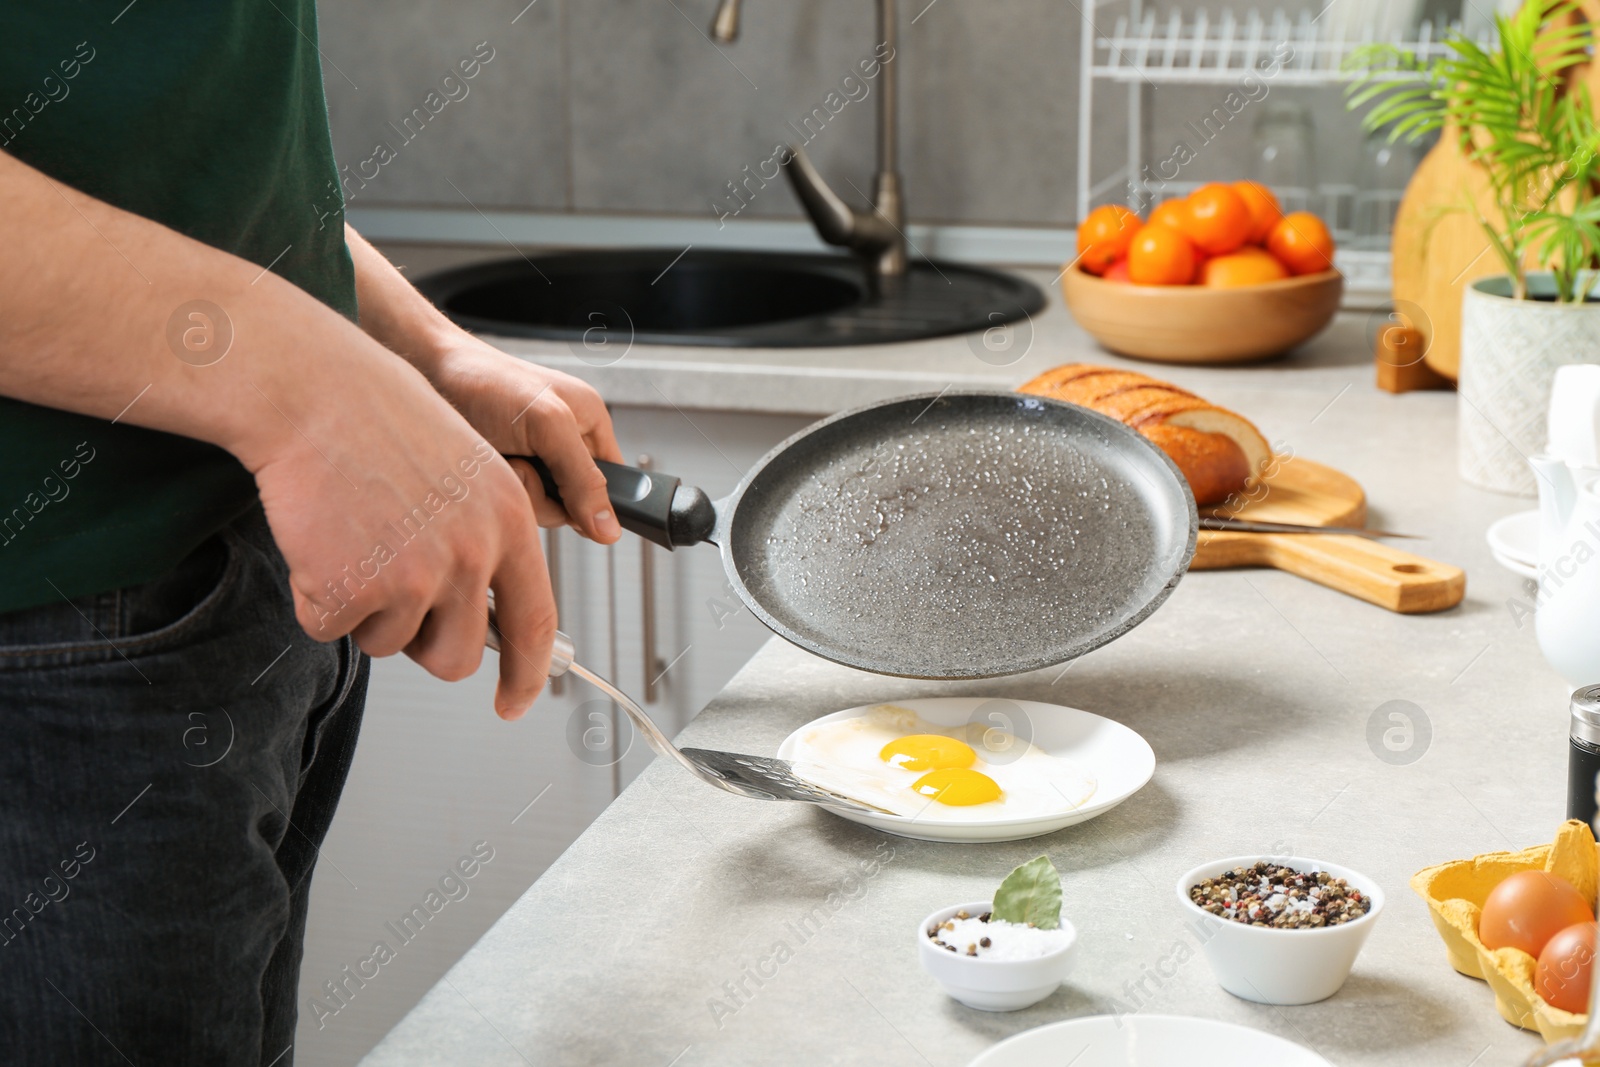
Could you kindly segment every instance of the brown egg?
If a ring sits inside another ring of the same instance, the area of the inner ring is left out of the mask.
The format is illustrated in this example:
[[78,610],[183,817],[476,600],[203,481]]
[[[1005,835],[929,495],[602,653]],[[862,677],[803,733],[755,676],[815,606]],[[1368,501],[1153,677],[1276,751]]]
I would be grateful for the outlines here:
[[1535,976],[1534,987],[1538,996],[1553,1007],[1576,1014],[1585,1014],[1588,1009],[1592,968],[1595,950],[1597,926],[1595,922],[1581,922],[1561,930],[1550,939],[1539,956]]
[[1589,904],[1564,878],[1541,871],[1525,871],[1509,876],[1491,891],[1483,906],[1479,924],[1479,939],[1491,950],[1512,946],[1537,958],[1550,940],[1559,932],[1577,923],[1593,922],[1595,917]]

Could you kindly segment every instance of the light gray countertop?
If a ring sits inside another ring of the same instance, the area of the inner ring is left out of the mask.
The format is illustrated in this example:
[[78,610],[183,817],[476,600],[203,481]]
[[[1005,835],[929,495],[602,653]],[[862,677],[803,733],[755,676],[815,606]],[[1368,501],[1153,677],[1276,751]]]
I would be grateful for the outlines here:
[[[369,1055],[371,1067],[393,1064],[762,1064],[961,1065],[1000,1038],[1049,1021],[1116,1010],[1203,1016],[1251,1025],[1308,1045],[1339,1066],[1475,1067],[1521,1063],[1539,1040],[1500,1021],[1487,986],[1454,973],[1408,877],[1430,863],[1550,840],[1564,813],[1566,693],[1512,602],[1531,602],[1520,580],[1494,565],[1482,538],[1488,523],[1532,503],[1470,489],[1455,476],[1455,396],[1437,392],[1394,397],[1376,391],[1360,316],[1348,316],[1304,352],[1254,369],[1152,369],[1253,417],[1279,446],[1346,470],[1367,486],[1374,524],[1429,535],[1416,550],[1467,569],[1467,601],[1447,613],[1405,618],[1274,571],[1190,573],[1166,605],[1130,634],[1061,670],[977,683],[935,684],[876,677],[824,662],[774,639],[682,733],[683,743],[769,754],[794,727],[835,709],[921,694],[989,694],[1075,705],[1122,721],[1149,740],[1159,761],[1154,781],[1112,813],[1041,839],[1011,844],[963,845],[897,840],[797,805],[762,804],[712,790],[657,759]],[[1174,880],[1193,864],[1242,853],[1303,854],[1354,867],[1384,885],[1389,903],[1344,990],[1321,1005],[1271,1009],[1237,1000],[1217,987],[1174,900]],[[633,352],[614,368],[583,368],[618,400],[689,406],[831,410],[886,394],[980,382],[1002,388],[1055,363],[1082,358],[1116,362],[1088,345],[1054,300],[1037,325],[1034,351],[1011,368],[984,365],[962,339],[884,350],[759,354],[761,374],[749,374],[750,354]],[[913,924],[938,907],[987,896],[1010,867],[1044,851],[1065,875],[1066,913],[1080,929],[1080,956],[1066,984],[1042,1004],[1014,1014],[984,1014],[952,1002],[917,965]],[[1387,763],[1367,739],[1375,710],[1392,699],[1413,702],[1432,726],[1415,763]],[[745,977],[782,940],[793,953],[769,978]],[[810,378],[811,399],[793,399]]]

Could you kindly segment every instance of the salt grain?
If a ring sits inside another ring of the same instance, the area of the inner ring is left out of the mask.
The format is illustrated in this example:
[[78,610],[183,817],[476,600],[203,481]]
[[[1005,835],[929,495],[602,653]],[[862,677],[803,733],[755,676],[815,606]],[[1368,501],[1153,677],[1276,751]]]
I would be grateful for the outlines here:
[[1064,929],[1046,930],[1026,925],[999,920],[982,921],[976,918],[951,920],[935,928],[933,940],[939,945],[979,946],[975,952],[967,952],[981,959],[1004,961],[1037,959],[1058,951],[1068,945],[1068,937]]

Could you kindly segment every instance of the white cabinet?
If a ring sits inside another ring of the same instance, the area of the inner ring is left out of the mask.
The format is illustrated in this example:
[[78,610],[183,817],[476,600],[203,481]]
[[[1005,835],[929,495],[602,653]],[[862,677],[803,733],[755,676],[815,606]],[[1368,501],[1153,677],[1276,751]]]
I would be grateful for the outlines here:
[[[462,683],[444,684],[400,656],[375,663],[363,734],[341,805],[317,867],[302,975],[296,1059],[304,1067],[347,1064],[360,1058],[573,840],[652,757],[620,712],[583,681],[570,676],[518,723],[502,723],[491,711],[496,658],[490,653],[478,675]],[[641,584],[641,540],[631,535],[605,549],[564,530],[557,533],[562,626],[574,639],[579,660],[642,701],[647,680],[656,680],[655,700],[646,707],[670,736],[683,726],[767,639],[768,632],[726,592],[719,552],[709,544],[670,552],[652,546],[657,665],[644,663],[645,600]],[[811,421],[806,417],[624,407],[613,413],[626,458],[649,454],[657,467],[720,498],[769,448]],[[408,942],[400,946],[387,926],[419,904],[451,866],[481,840],[494,850],[493,859]],[[395,957],[360,985],[346,977],[380,940],[389,944]],[[341,1000],[330,999],[325,982],[343,989]]]

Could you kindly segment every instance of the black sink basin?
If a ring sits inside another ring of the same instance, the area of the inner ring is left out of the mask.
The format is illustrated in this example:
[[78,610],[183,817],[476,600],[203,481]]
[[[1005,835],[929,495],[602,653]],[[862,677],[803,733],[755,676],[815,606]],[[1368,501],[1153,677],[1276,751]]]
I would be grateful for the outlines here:
[[449,270],[420,279],[417,286],[458,324],[482,333],[585,342],[598,337],[609,343],[797,347],[884,343],[972,332],[1016,321],[1041,310],[1045,302],[1041,290],[1024,280],[986,269],[928,261],[914,262],[905,277],[887,282],[879,295],[870,296],[859,263],[843,256],[667,248],[570,252],[509,259]]

